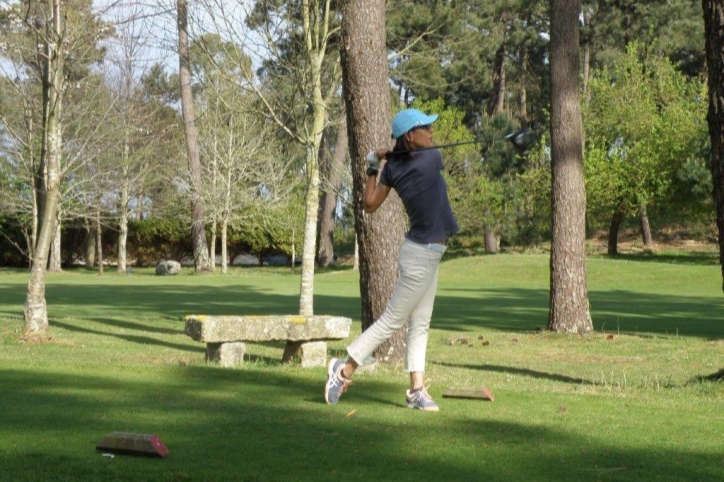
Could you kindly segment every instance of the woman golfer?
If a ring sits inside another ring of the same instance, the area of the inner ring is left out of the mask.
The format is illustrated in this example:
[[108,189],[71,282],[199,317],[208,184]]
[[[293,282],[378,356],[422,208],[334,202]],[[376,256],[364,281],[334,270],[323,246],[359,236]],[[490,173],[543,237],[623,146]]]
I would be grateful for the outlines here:
[[[410,388],[406,393],[407,407],[428,411],[438,411],[439,407],[425,390],[424,379],[428,333],[437,287],[439,262],[446,248],[448,238],[459,230],[448,200],[446,183],[442,175],[443,165],[441,153],[433,146],[432,125],[438,118],[437,114],[427,115],[416,109],[406,109],[396,115],[392,123],[392,137],[397,141],[391,153],[387,148],[377,149],[366,156],[368,165],[364,199],[366,213],[374,212],[386,199],[391,189],[395,189],[402,200],[411,226],[398,252],[399,277],[390,300],[380,318],[349,345],[347,360],[332,358],[328,364],[328,377],[325,389],[325,399],[328,404],[336,404],[349,385],[352,376],[359,365],[409,319],[406,341],[405,371],[410,373]],[[380,173],[380,159],[388,160]]]

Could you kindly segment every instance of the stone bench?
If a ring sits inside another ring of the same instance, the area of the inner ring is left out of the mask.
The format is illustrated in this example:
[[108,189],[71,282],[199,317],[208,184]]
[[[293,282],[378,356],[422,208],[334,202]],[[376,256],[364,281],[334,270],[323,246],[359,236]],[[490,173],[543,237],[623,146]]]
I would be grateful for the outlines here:
[[337,316],[316,316],[282,315],[254,316],[214,316],[190,315],[185,318],[185,333],[194,340],[206,343],[206,360],[216,362],[225,367],[242,365],[246,347],[244,342],[287,341],[282,360],[286,363],[298,359],[303,367],[325,366],[327,357],[327,340],[340,340],[349,337],[351,319]]

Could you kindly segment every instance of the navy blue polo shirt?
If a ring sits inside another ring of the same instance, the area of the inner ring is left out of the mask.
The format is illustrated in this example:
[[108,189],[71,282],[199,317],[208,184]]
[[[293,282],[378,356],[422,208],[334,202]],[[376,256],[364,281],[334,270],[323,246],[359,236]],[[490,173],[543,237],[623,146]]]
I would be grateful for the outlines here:
[[444,241],[450,236],[458,232],[459,227],[452,211],[447,194],[447,186],[441,171],[444,169],[441,152],[435,148],[411,153],[411,157],[407,159],[394,159],[387,162],[380,176],[380,182],[396,191],[402,200],[410,223],[410,228],[405,237],[414,242],[424,244]]

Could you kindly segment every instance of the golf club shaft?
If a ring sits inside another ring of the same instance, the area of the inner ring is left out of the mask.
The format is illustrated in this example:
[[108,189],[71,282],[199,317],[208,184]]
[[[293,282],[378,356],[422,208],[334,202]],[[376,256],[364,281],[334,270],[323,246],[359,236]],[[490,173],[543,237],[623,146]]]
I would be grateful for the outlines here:
[[470,141],[463,141],[459,142],[440,145],[415,149],[404,151],[398,151],[394,154],[404,154],[429,150],[436,149],[441,149],[454,147],[471,144],[479,144],[501,140],[507,139],[507,135],[503,137],[478,139]]

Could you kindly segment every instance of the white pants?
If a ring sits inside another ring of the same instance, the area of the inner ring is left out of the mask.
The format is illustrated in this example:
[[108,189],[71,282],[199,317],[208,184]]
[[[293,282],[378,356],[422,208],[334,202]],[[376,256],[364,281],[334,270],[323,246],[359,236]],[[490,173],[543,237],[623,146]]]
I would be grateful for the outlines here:
[[406,372],[424,372],[425,368],[428,334],[438,282],[438,266],[446,247],[438,244],[421,245],[405,239],[400,247],[398,260],[400,273],[392,295],[383,313],[378,320],[351,343],[347,349],[349,356],[360,365],[384,342],[396,331],[404,326],[405,322],[410,319],[406,337],[406,352],[404,368]]

